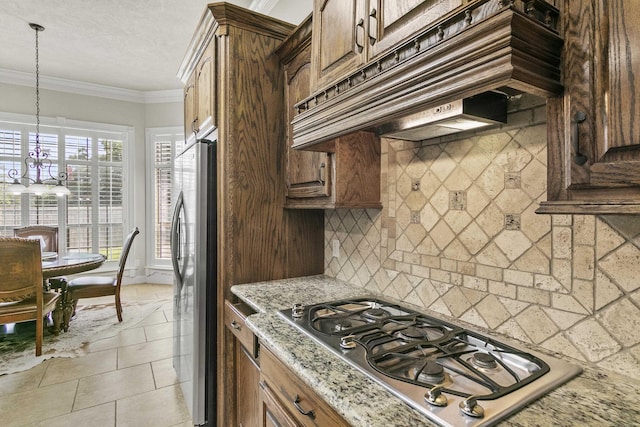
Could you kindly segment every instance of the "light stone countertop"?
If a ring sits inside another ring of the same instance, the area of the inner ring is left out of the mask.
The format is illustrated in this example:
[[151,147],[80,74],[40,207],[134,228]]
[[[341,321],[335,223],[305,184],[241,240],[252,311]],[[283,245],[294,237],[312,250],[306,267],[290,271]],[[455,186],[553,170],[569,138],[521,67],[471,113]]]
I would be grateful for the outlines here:
[[[288,279],[233,286],[231,291],[258,312],[248,317],[247,325],[267,347],[320,396],[353,426],[372,427],[392,427],[435,426],[424,415],[406,405],[381,386],[374,382],[290,325],[277,311],[288,308],[294,302],[309,304],[371,294],[366,290],[327,276],[311,276],[299,278]],[[583,366],[584,371],[581,375],[549,393],[500,423],[501,426],[599,426],[640,426],[640,384],[633,380],[614,373]]]

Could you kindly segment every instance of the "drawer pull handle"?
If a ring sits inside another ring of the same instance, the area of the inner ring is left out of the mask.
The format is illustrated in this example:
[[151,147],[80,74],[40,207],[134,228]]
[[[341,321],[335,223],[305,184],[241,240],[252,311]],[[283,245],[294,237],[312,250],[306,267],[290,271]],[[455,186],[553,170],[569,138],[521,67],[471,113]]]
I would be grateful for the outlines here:
[[360,29],[362,29],[363,37],[364,39],[364,20],[360,19],[357,24],[356,27],[355,42],[356,48],[358,53],[362,53],[364,48],[364,41],[361,43],[359,43],[359,37]]
[[[374,7],[370,12],[369,17],[369,30],[368,28],[369,36],[369,43],[373,46],[376,42],[377,41],[376,37],[377,23],[372,23],[372,20],[377,22],[377,11]],[[374,34],[372,36],[372,29]]]
[[588,160],[587,156],[580,152],[579,135],[579,124],[583,123],[586,119],[585,112],[579,111],[574,115],[573,121],[574,125],[573,147],[575,154],[573,160],[576,164],[580,165],[584,165]]
[[313,410],[306,411],[301,408],[300,403],[300,399],[298,395],[296,393],[293,403],[297,410],[303,415],[310,417],[311,419],[315,419],[315,414]]
[[324,185],[325,183],[325,171],[326,167],[324,162],[322,162],[318,170],[318,181],[320,185]]
[[197,127],[198,118],[196,116],[191,123],[191,129],[193,134],[197,135],[197,134],[199,130]]
[[231,327],[236,330],[241,330],[241,326],[237,321],[233,320],[232,322],[231,320]]

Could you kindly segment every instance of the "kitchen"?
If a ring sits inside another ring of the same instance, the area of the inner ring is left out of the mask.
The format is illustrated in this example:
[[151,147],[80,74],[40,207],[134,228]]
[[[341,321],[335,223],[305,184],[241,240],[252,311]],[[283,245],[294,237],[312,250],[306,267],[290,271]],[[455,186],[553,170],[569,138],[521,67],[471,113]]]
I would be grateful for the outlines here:
[[[373,292],[461,322],[465,325],[516,339],[561,356],[585,370],[583,375],[530,407],[534,407],[559,395],[574,399],[572,386],[599,377],[591,370],[598,368],[613,378],[623,377],[613,387],[629,391],[623,402],[631,402],[638,392],[639,339],[636,332],[640,317],[638,287],[633,281],[640,252],[637,242],[640,229],[637,214],[637,177],[630,177],[631,186],[599,184],[590,192],[584,176],[596,176],[599,169],[590,174],[570,158],[574,121],[565,109],[569,100],[557,95],[549,102],[544,94],[559,88],[545,87],[543,93],[510,92],[508,123],[489,129],[415,141],[381,138],[378,147],[365,141],[360,145],[379,166],[359,165],[378,180],[364,179],[380,190],[363,192],[363,199],[343,202],[314,199],[311,210],[301,209],[306,201],[291,196],[289,215],[313,218],[311,222],[324,225],[304,232],[316,245],[314,263],[308,273],[324,273],[329,287],[334,277],[353,286],[356,292]],[[266,291],[256,284],[257,296],[239,280],[223,297],[233,299],[231,293],[254,304],[252,311],[266,306],[271,312],[250,316],[246,321],[262,340],[272,339],[281,352],[289,346],[272,331],[291,329],[275,312],[291,305],[290,296],[316,292],[305,304],[350,297],[312,279],[267,285],[288,297],[285,302],[272,295],[264,305],[259,299]],[[637,422],[637,412],[624,407],[605,417],[603,410],[595,407],[559,415],[556,408],[534,417],[528,408],[515,415],[512,425],[543,424],[571,425],[576,422],[595,425]],[[294,121],[289,138],[313,149],[303,131],[326,125],[327,138],[315,147],[318,158],[338,161],[349,143],[327,147],[326,140],[335,137],[331,123],[302,118]],[[327,383],[308,377],[310,371],[289,366],[338,411],[353,411],[351,423],[362,413],[352,407],[345,409],[322,393]],[[595,149],[584,142],[594,133],[603,131],[600,124],[578,129],[588,134],[577,147],[593,159]],[[309,353],[319,360],[328,352],[312,347],[299,350],[304,365]],[[322,104],[340,96],[329,92],[327,101],[312,101],[328,115],[320,118],[336,118]],[[563,74],[564,91],[576,84],[578,93],[591,93]],[[616,151],[622,165],[634,153],[630,141],[629,148]],[[581,41],[579,36],[563,35],[565,49]],[[579,105],[591,113],[604,107],[579,100]],[[229,409],[220,425],[234,424],[235,411]],[[392,402],[388,414],[400,414],[405,405]],[[307,105],[290,115],[315,116]],[[569,3],[555,1],[562,21]],[[230,332],[224,332],[234,351],[241,351]],[[571,2],[570,10],[575,13],[588,2]],[[325,97],[323,88],[301,97],[296,103],[318,93]],[[367,383],[373,394],[383,394],[380,387]],[[240,402],[229,392],[226,403]],[[348,197],[360,189],[350,185]],[[579,182],[567,191],[568,180]],[[351,398],[341,396],[337,400],[352,403]],[[374,419],[360,418],[361,426]],[[596,400],[592,394],[580,402]],[[639,12],[627,12],[635,20]],[[332,360],[332,366],[346,366]]]
[[[311,93],[293,101],[289,137],[293,146],[320,152],[332,152],[335,158],[335,199],[320,201],[289,185],[289,206],[298,208],[331,207],[325,211],[324,244],[325,275],[331,279],[292,280],[260,285],[235,285],[231,289],[248,313],[259,311],[245,320],[266,348],[260,357],[269,363],[259,376],[263,418],[287,420],[264,401],[280,402],[297,423],[314,422],[308,415],[319,397],[305,399],[305,387],[295,388],[295,379],[279,383],[283,370],[273,369],[269,350],[342,416],[347,425],[415,425],[394,411],[372,414],[371,409],[386,402],[361,391],[362,384],[343,384],[332,377],[347,378],[325,367],[336,358],[321,358],[316,345],[309,345],[273,314],[303,303],[303,316],[311,316],[319,302],[351,300],[341,281],[375,294],[426,309],[476,329],[496,333],[568,358],[586,371],[556,395],[564,404],[552,405],[554,393],[538,402],[541,412],[523,410],[504,424],[621,425],[637,423],[637,413],[624,414],[629,401],[611,414],[603,415],[623,393],[637,394],[636,328],[639,320],[634,272],[640,252],[633,242],[639,236],[634,172],[609,188],[604,181],[589,183],[580,158],[583,151],[601,158],[593,163],[592,176],[601,175],[616,148],[586,147],[577,140],[593,131],[606,138],[607,128],[582,128],[583,118],[562,112],[572,102],[581,107],[612,111],[620,106],[591,103],[579,98],[549,96],[558,89],[552,82],[522,73],[517,58],[507,86],[526,89],[509,92],[508,119],[499,127],[421,140],[421,131],[392,128],[393,138],[380,138],[380,208],[375,206],[376,196],[365,188],[361,199],[340,199],[339,155],[350,131],[385,130],[384,123],[412,105],[389,87],[405,83],[399,75],[405,72],[418,90],[406,96],[414,102],[421,96],[436,109],[446,108],[429,98],[429,77],[438,82],[437,90],[454,99],[442,86],[459,92],[501,80],[482,66],[490,67],[491,58],[474,69],[477,82],[468,82],[440,64],[446,62],[435,52],[433,61],[449,74],[429,76],[428,65],[405,65],[402,42],[391,52],[387,71],[384,53],[376,60],[350,66],[332,75],[330,66],[313,67],[318,54],[317,15],[332,16],[329,3],[321,2],[323,10],[315,9],[311,47]],[[585,3],[565,8],[572,18],[565,18],[564,49],[593,39],[571,32],[585,23],[575,15],[591,10]],[[615,397],[593,405],[572,396],[593,392],[608,371],[624,392],[602,391]],[[363,179],[354,170],[372,173],[376,166],[345,163],[356,178],[349,189],[356,193],[372,178]],[[293,54],[286,53],[294,71],[286,75],[291,90],[298,89],[295,71],[305,69]],[[567,74],[561,90],[592,91]],[[432,29],[452,38],[442,51],[458,48],[444,21]],[[617,67],[611,63],[591,69],[590,82]],[[529,57],[528,70],[549,72],[543,59]],[[619,158],[628,172],[633,166],[631,146]],[[422,51],[418,36],[406,43],[406,50]],[[587,59],[570,50],[563,65]],[[494,52],[470,36],[476,49],[489,56]],[[239,340],[246,348],[245,356],[252,354],[252,341]],[[616,46],[610,46],[609,58],[619,58]],[[552,14],[539,13],[547,23],[555,22]],[[246,362],[238,375],[250,378]],[[342,395],[346,388],[364,396]],[[269,286],[278,286],[270,301]],[[436,422],[457,425],[456,419]],[[322,424],[319,411],[315,412],[316,423]],[[244,403],[249,396],[241,394],[237,399]],[[555,48],[552,41],[540,50]],[[540,43],[544,38],[538,35],[530,37]],[[298,297],[292,301],[287,289]],[[597,25],[612,25],[615,19]],[[427,77],[416,77],[424,69]],[[242,418],[247,406],[237,413]]]

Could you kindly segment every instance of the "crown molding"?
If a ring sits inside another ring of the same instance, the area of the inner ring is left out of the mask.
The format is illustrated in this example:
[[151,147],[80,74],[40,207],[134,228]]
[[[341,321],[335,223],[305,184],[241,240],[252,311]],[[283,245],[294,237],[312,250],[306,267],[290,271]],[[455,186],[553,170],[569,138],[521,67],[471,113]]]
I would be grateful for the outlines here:
[[[182,102],[182,90],[141,91],[126,89],[103,85],[70,80],[44,76],[40,75],[40,87],[44,89],[81,95],[92,96],[122,101],[146,104],[159,103],[163,103]],[[35,85],[35,74],[4,69],[0,69],[0,83],[31,87]]]

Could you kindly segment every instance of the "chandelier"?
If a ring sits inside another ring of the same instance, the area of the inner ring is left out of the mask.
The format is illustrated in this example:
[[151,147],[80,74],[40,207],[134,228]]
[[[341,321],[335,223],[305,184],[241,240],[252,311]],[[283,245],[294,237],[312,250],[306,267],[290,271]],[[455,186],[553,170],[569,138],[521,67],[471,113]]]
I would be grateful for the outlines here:
[[[40,110],[39,79],[38,32],[44,31],[44,27],[33,22],[28,25],[35,31],[36,63],[36,124],[35,147],[33,151],[29,151],[28,156],[24,159],[25,169],[22,177],[17,169],[10,169],[7,176],[14,181],[7,186],[8,191],[15,194],[26,193],[38,195],[52,193],[61,196],[69,195],[70,191],[64,184],[67,180],[67,173],[62,171],[55,177],[51,174],[52,161],[48,158],[49,154],[43,151],[40,144]],[[35,169],[35,179],[31,178],[30,173],[30,169]],[[27,186],[23,185],[23,181],[28,181]]]

